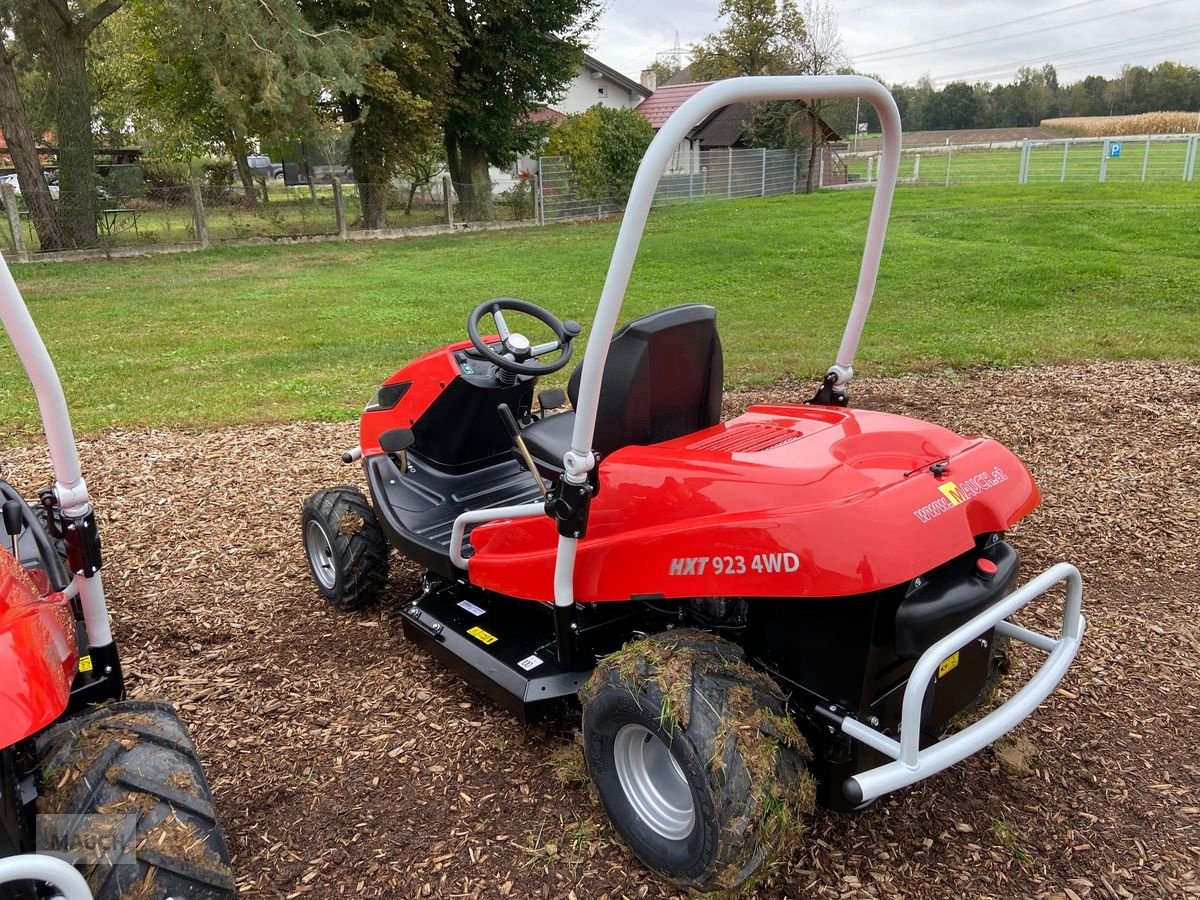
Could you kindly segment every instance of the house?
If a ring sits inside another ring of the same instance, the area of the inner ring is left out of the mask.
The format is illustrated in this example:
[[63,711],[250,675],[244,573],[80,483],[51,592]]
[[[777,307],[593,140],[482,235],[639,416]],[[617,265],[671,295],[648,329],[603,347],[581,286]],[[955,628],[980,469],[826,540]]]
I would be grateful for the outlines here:
[[579,72],[569,85],[565,97],[553,108],[559,112],[568,115],[585,111],[598,103],[613,108],[635,108],[653,93],[652,89],[620,73],[591,56],[585,54]]
[[[676,149],[666,171],[670,174],[692,175],[700,173],[704,164],[701,153],[705,151],[743,149],[747,147],[744,138],[752,113],[750,103],[730,104],[716,111],[697,124]],[[713,82],[694,82],[678,81],[688,70],[684,69],[666,82],[637,107],[637,112],[646,118],[656,133],[669,118],[686,100]],[[825,184],[845,183],[845,168],[830,145],[842,141],[842,137],[824,119],[818,119],[822,135],[822,151],[826,173]]]
[[[624,75],[586,53],[576,75],[569,84],[562,99],[553,106],[543,106],[529,117],[534,122],[548,121],[555,125],[561,124],[568,115],[581,113],[598,104],[608,107],[630,109],[635,108],[653,93],[652,89]],[[536,158],[520,157],[511,171],[492,170],[491,175],[498,191],[506,190],[514,184],[516,172],[537,170]]]

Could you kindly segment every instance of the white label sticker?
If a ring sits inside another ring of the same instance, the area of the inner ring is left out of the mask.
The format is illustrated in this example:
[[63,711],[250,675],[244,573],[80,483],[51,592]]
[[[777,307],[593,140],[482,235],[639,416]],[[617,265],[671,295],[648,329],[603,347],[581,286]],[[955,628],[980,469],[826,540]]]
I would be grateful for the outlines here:
[[532,655],[519,661],[518,666],[524,670],[529,671],[539,666],[543,663],[542,659],[536,655]]
[[482,616],[485,612],[485,610],[466,600],[462,600],[456,605],[477,617]]

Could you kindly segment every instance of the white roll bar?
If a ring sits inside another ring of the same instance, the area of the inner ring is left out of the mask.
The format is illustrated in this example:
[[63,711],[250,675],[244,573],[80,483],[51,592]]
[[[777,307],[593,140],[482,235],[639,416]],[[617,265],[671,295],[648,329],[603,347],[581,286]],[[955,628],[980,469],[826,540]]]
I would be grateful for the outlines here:
[[[88,516],[92,510],[88,490],[84,481],[67,405],[57,371],[8,267],[7,262],[0,255],[0,319],[32,384],[39,406],[56,481],[55,492],[64,514],[74,517]],[[113,641],[100,572],[91,575],[75,574],[73,583],[80,597],[91,646],[106,646]]]
[[[817,76],[745,77],[717,82],[691,96],[670,116],[649,146],[636,174],[587,344],[573,426],[571,448],[564,457],[565,479],[579,485],[594,465],[592,449],[602,378],[609,348],[655,191],[672,153],[692,129],[712,113],[733,103],[862,97],[876,109],[882,126],[882,156],[855,298],[834,365],[829,370],[839,386],[853,378],[852,364],[875,288],[898,170],[901,141],[900,116],[893,97],[881,83],[861,75]],[[560,539],[555,578],[556,604],[572,605],[576,539]]]

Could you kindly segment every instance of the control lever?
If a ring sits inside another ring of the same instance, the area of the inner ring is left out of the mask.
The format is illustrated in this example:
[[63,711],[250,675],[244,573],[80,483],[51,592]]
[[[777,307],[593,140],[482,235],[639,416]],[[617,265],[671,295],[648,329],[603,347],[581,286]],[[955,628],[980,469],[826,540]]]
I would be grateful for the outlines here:
[[13,558],[20,561],[18,545],[18,538],[24,527],[24,503],[18,500],[9,500],[3,503],[2,513],[5,532],[9,535]]
[[548,494],[544,481],[538,472],[535,464],[520,433],[520,429],[515,418],[506,403],[500,403],[498,407],[498,411],[526,467],[533,477],[544,499]]
[[382,433],[379,438],[380,447],[396,461],[402,476],[410,471],[406,451],[415,444],[415,438],[411,429],[405,428],[395,428]]

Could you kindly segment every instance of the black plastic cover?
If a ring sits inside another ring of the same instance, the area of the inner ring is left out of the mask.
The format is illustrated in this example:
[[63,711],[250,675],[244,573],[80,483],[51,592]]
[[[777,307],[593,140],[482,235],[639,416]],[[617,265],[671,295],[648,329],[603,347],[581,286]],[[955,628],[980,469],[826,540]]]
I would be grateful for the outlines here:
[[[964,555],[932,573],[909,591],[896,612],[896,655],[903,659],[915,659],[935,642],[977,614],[1000,600],[1010,592],[1018,574],[1019,560],[1016,551],[1004,541],[997,541],[982,549]],[[975,566],[980,557],[988,559],[996,565],[995,575],[984,575]]]

